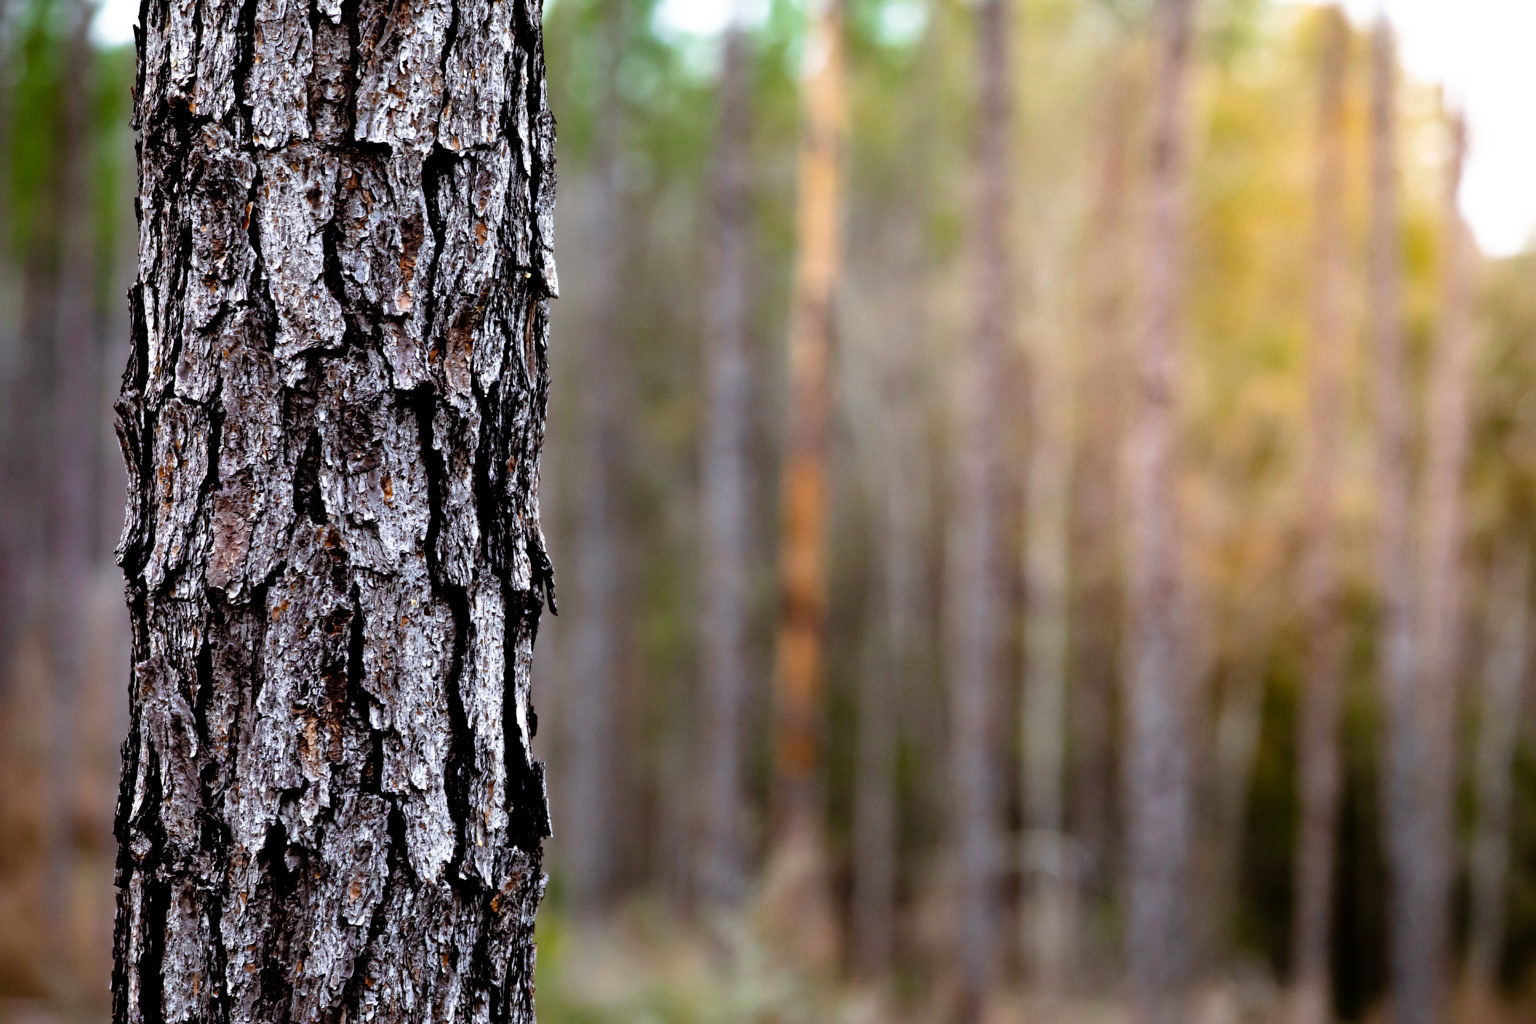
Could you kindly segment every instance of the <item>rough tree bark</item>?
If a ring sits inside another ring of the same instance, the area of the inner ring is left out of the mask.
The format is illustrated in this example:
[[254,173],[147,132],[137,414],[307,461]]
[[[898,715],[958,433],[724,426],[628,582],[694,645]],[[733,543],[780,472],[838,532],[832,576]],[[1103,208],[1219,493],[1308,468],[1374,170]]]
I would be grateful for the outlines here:
[[749,287],[749,152],[751,124],[748,36],[739,0],[724,39],[719,87],[718,135],[714,157],[710,287],[705,301],[707,416],[701,451],[704,524],[701,659],[704,698],[702,771],[706,787],[701,888],[706,900],[717,905],[732,904],[740,895],[744,878],[742,822],[743,751],[743,711],[747,688],[745,651],[748,560],[748,492],[747,445],[749,385],[748,334]]
[[1395,42],[1390,24],[1382,17],[1373,30],[1371,118],[1371,254],[1372,384],[1376,434],[1377,513],[1375,554],[1378,613],[1378,670],[1386,718],[1383,812],[1391,895],[1389,926],[1391,990],[1397,1024],[1432,1024],[1442,1018],[1436,1004],[1441,966],[1434,938],[1433,897],[1428,891],[1425,821],[1420,813],[1424,750],[1418,702],[1419,680],[1409,519],[1409,417],[1405,372],[1397,158]]
[[1449,126],[1450,149],[1443,195],[1444,239],[1442,324],[1428,374],[1425,460],[1420,485],[1420,513],[1415,612],[1419,642],[1417,713],[1422,752],[1418,814],[1423,832],[1414,854],[1423,875],[1422,910],[1416,942],[1423,958],[1414,965],[1422,1010],[1399,1009],[1399,1021],[1410,1024],[1418,1012],[1430,1020],[1444,1019],[1454,947],[1452,937],[1454,884],[1458,859],[1456,839],[1456,791],[1460,777],[1456,756],[1463,631],[1465,476],[1470,425],[1469,404],[1474,338],[1470,289],[1474,266],[1471,237],[1459,211],[1458,197],[1466,148],[1465,120],[1455,114]]
[[414,1020],[532,1021],[533,917],[543,889],[541,838],[548,834],[542,765],[531,757],[530,655],[543,600],[554,592],[539,519],[537,480],[547,397],[548,300],[558,291],[552,254],[553,122],[546,104],[539,0],[323,0],[312,7],[270,0],[239,4],[149,2],[142,9],[135,121],[140,134],[139,270],[130,294],[134,344],[117,409],[130,486],[119,559],[127,577],[133,641],[131,716],[120,798],[114,1020],[128,1022]]
[[1158,0],[1156,11],[1159,56],[1151,156],[1151,228],[1147,258],[1148,289],[1146,316],[1135,361],[1135,396],[1127,440],[1127,483],[1130,522],[1127,579],[1129,638],[1127,655],[1128,749],[1124,766],[1129,833],[1130,917],[1128,933],[1130,978],[1137,1000],[1137,1020],[1153,1024],[1181,1021],[1187,969],[1186,929],[1189,839],[1191,829],[1187,658],[1180,641],[1181,567],[1176,499],[1177,367],[1185,249],[1187,135],[1189,116],[1188,84],[1194,0]]
[[973,231],[975,250],[975,325],[962,372],[958,454],[949,523],[946,605],[950,675],[950,749],[958,936],[959,1018],[980,1020],[994,971],[997,933],[999,815],[996,772],[997,711],[1003,623],[1003,575],[999,513],[1001,386],[1014,324],[1012,302],[1014,264],[1009,229],[1013,205],[1011,32],[1012,0],[985,0],[978,13],[977,195]]
[[1331,942],[1335,852],[1341,776],[1338,730],[1347,651],[1341,604],[1337,514],[1339,452],[1342,443],[1346,332],[1343,304],[1347,277],[1343,262],[1344,118],[1350,30],[1341,9],[1330,7],[1322,13],[1319,76],[1318,157],[1314,181],[1315,223],[1309,437],[1303,491],[1307,505],[1306,550],[1300,581],[1308,636],[1307,673],[1297,728],[1299,825],[1295,861],[1295,892],[1292,949],[1293,1024],[1323,1024],[1332,1019]]
[[1485,1011],[1491,1006],[1504,946],[1505,910],[1508,894],[1513,788],[1513,761],[1521,730],[1524,696],[1531,665],[1530,635],[1532,554],[1527,542],[1509,540],[1499,548],[1493,565],[1485,608],[1487,623],[1475,771],[1476,817],[1470,862],[1471,908],[1468,930],[1468,978],[1475,1010]]

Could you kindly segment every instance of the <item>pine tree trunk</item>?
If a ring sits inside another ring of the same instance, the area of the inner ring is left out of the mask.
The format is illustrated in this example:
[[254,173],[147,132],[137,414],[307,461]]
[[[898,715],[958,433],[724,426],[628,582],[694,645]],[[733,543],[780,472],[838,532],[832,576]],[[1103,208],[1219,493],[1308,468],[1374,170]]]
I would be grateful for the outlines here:
[[1122,610],[1121,580],[1123,487],[1120,475],[1128,375],[1126,371],[1127,193],[1130,187],[1128,140],[1134,121],[1131,109],[1133,82],[1125,47],[1120,47],[1108,72],[1101,131],[1097,133],[1103,145],[1090,225],[1092,245],[1085,269],[1084,349],[1077,384],[1081,412],[1072,497],[1073,561],[1076,598],[1070,621],[1073,632],[1075,673],[1071,704],[1074,731],[1074,827],[1080,843],[1084,892],[1101,905],[1111,896],[1110,877],[1120,863],[1111,850],[1112,808],[1115,802],[1116,698]]
[[1159,0],[1156,11],[1160,60],[1156,88],[1151,160],[1152,219],[1149,243],[1147,313],[1136,362],[1136,392],[1127,450],[1130,535],[1127,575],[1128,621],[1128,753],[1124,764],[1129,831],[1130,886],[1129,965],[1139,1021],[1155,1024],[1182,1020],[1187,968],[1188,859],[1191,828],[1187,656],[1181,641],[1181,564],[1176,503],[1178,383],[1178,348],[1186,240],[1185,184],[1189,111],[1188,86],[1194,0]]
[[795,935],[795,957],[808,964],[824,964],[833,958],[836,942],[829,910],[830,894],[818,789],[827,607],[826,556],[828,505],[827,471],[832,439],[834,308],[841,263],[841,151],[845,120],[844,45],[845,0],[813,0],[808,9],[809,26],[802,68],[802,125],[798,158],[797,247],[790,310],[786,452],[781,473],[781,512],[778,564],[781,603],[774,657],[774,795],[772,852],[765,889],[769,934],[784,940]]
[[704,570],[701,607],[701,676],[704,687],[702,776],[706,781],[702,891],[707,900],[718,905],[734,902],[743,888],[743,714],[747,688],[745,655],[748,546],[747,404],[749,399],[748,321],[750,277],[748,148],[751,126],[748,36],[738,7],[723,43],[713,187],[711,277],[706,310],[707,417],[702,444]]
[[[1072,353],[1055,318],[1041,317],[1031,363],[1033,371],[1029,403],[1033,415],[1025,494],[1027,531],[1024,571],[1027,614],[1021,737],[1023,753],[1024,833],[1020,864],[1022,877],[1032,883],[1024,927],[1024,946],[1037,983],[1047,994],[1058,993],[1069,969],[1075,942],[1076,856],[1066,828],[1065,799],[1068,679],[1070,660],[1071,485],[1073,445]],[[1061,293],[1057,282],[1047,281],[1033,291],[1042,297]]]
[[[88,96],[92,51],[89,35],[94,6],[77,0],[69,6],[69,33],[64,52],[68,65],[78,71],[63,78],[60,115],[58,187],[61,196],[70,197],[60,208],[58,282],[53,313],[52,380],[49,476],[47,628],[51,666],[50,807],[45,851],[48,891],[67,901],[76,852],[73,811],[78,755],[76,736],[85,689],[82,609],[87,605],[92,533],[92,478],[96,466],[93,444],[99,423],[92,415],[98,366],[94,298],[97,273],[92,204],[82,198],[89,195],[90,132]],[[63,959],[71,942],[67,913],[52,916],[54,956]]]
[[804,124],[800,130],[799,184],[796,212],[796,263],[790,309],[790,413],[780,489],[779,586],[782,599],[774,660],[774,774],[776,883],[785,886],[790,915],[817,908],[825,900],[822,837],[817,793],[826,633],[826,470],[833,431],[833,307],[842,250],[840,168],[843,128],[843,0],[817,0],[811,7],[802,83]]
[[1482,679],[1475,775],[1476,817],[1470,864],[1471,902],[1468,942],[1468,981],[1480,1007],[1488,1007],[1496,987],[1504,947],[1505,911],[1508,895],[1513,787],[1513,761],[1521,730],[1524,701],[1531,661],[1529,621],[1532,556],[1525,542],[1508,542],[1497,551],[1484,612],[1488,623]]
[[[921,333],[911,308],[894,310],[883,332],[887,342],[880,384],[882,437],[876,471],[883,503],[878,561],[881,597],[869,618],[872,650],[859,680],[856,784],[853,820],[850,933],[853,968],[866,979],[884,980],[891,970],[897,944],[896,901],[899,804],[896,778],[898,739],[907,698],[914,679],[914,653],[922,646],[917,637],[922,625],[923,498],[928,477],[921,426],[921,372],[916,344]],[[911,283],[918,271],[908,266],[897,279]]]
[[1397,157],[1395,43],[1390,25],[1383,19],[1376,24],[1373,40],[1371,124],[1372,192],[1371,237],[1372,377],[1377,440],[1377,517],[1378,659],[1386,722],[1383,810],[1391,895],[1389,919],[1391,990],[1396,1024],[1433,1024],[1444,1018],[1437,1003],[1443,991],[1441,949],[1435,937],[1434,902],[1428,870],[1422,796],[1425,751],[1419,707],[1419,674],[1409,522],[1409,412],[1405,379]]
[[531,757],[530,658],[543,598],[553,587],[538,514],[537,475],[545,421],[548,300],[557,290],[552,254],[553,122],[546,105],[539,1],[321,2],[313,8],[260,0],[245,6],[144,4],[136,97],[140,137],[139,272],[130,293],[134,344],[118,409],[131,499],[118,555],[128,580],[133,644],[131,718],[120,799],[114,1020],[128,1022],[414,1020],[532,1021],[533,916],[542,892],[541,838],[548,834],[542,765]]
[[999,893],[998,830],[1001,808],[997,790],[997,734],[1003,622],[1002,548],[999,521],[1001,382],[1014,326],[1012,295],[1014,266],[1010,232],[1014,169],[1011,158],[1013,78],[1010,65],[1012,0],[986,0],[978,14],[977,204],[975,208],[975,326],[962,377],[959,445],[951,511],[946,573],[951,715],[951,757],[955,878],[957,891],[960,1020],[979,1020],[992,983],[996,956]]
[[629,0],[602,0],[598,7],[600,105],[597,115],[592,214],[601,243],[594,250],[591,269],[590,321],[581,342],[585,383],[578,396],[580,457],[577,464],[574,569],[571,603],[574,648],[571,667],[571,693],[562,706],[569,743],[569,817],[555,854],[568,873],[573,910],[580,916],[601,915],[609,906],[615,887],[615,850],[621,834],[613,825],[622,805],[614,798],[623,776],[615,705],[626,691],[620,686],[627,644],[623,585],[629,574],[623,511],[628,389],[632,378],[623,323],[625,214],[622,190],[624,139],[623,101],[617,79],[628,17]]
[[1343,303],[1346,275],[1343,265],[1344,124],[1349,28],[1341,10],[1330,6],[1322,16],[1318,153],[1314,195],[1316,210],[1313,277],[1313,345],[1311,353],[1310,422],[1304,492],[1308,510],[1307,547],[1301,582],[1308,637],[1307,672],[1297,728],[1299,826],[1295,859],[1295,895],[1292,946],[1293,1024],[1323,1024],[1332,1019],[1331,944],[1335,854],[1341,780],[1339,717],[1347,651],[1341,605],[1337,518],[1338,466],[1342,440],[1346,331]]
[[776,651],[777,736],[775,750],[781,834],[815,830],[815,786],[826,618],[825,541],[827,512],[826,475],[831,439],[833,303],[840,263],[840,152],[843,129],[843,0],[815,0],[805,58],[804,114],[798,172],[797,253],[790,322],[788,450],[783,471],[780,576],[783,601]]
[[1472,243],[1457,203],[1466,143],[1464,122],[1458,115],[1450,126],[1451,148],[1444,194],[1443,322],[1428,374],[1426,450],[1420,496],[1421,512],[1416,610],[1420,646],[1417,714],[1423,745],[1419,816],[1424,836],[1415,853],[1424,876],[1422,916],[1416,928],[1423,960],[1416,965],[1427,1014],[1441,1020],[1447,1008],[1449,974],[1454,954],[1452,938],[1453,890],[1458,860],[1456,837],[1456,794],[1459,778],[1455,738],[1459,721],[1464,572],[1462,557],[1465,513],[1464,482],[1470,423],[1469,409],[1473,339],[1471,316]]

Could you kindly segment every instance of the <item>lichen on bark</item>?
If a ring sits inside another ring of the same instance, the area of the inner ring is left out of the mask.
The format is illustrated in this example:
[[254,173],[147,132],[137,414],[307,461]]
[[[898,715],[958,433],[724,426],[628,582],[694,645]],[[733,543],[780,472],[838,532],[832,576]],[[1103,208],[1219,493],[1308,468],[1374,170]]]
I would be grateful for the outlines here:
[[138,276],[130,291],[134,342],[117,411],[130,484],[121,548],[133,634],[131,717],[120,800],[114,1019],[119,1022],[417,1020],[532,1021],[533,916],[542,893],[541,840],[548,832],[542,765],[531,756],[530,656],[541,610],[554,591],[538,513],[538,469],[547,401],[548,302],[558,292],[550,236],[555,178],[541,39],[541,0],[148,0],[142,5],[134,122],[140,135]]

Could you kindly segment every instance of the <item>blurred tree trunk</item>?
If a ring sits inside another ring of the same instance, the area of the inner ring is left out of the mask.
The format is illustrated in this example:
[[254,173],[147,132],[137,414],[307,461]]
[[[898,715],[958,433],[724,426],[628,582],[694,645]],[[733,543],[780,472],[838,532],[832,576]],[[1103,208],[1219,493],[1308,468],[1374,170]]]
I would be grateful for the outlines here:
[[840,153],[844,131],[844,0],[813,0],[808,16],[810,21],[802,72],[803,116],[798,162],[797,249],[790,309],[787,447],[782,471],[779,564],[781,607],[775,653],[775,715],[773,744],[775,772],[774,850],[768,898],[786,933],[808,937],[798,950],[813,961],[831,948],[826,869],[818,798],[819,724],[822,713],[826,602],[827,463],[831,446],[834,307],[841,257]]
[[1447,980],[1455,953],[1452,937],[1453,892],[1457,863],[1456,822],[1457,762],[1455,736],[1459,722],[1463,627],[1465,479],[1470,423],[1469,407],[1473,345],[1471,278],[1474,270],[1472,240],[1459,212],[1458,199],[1466,147],[1465,124],[1458,114],[1449,126],[1451,143],[1444,194],[1443,322],[1428,374],[1426,451],[1420,496],[1421,513],[1416,607],[1420,673],[1417,713],[1423,743],[1420,806],[1422,837],[1415,854],[1425,877],[1421,920],[1415,925],[1425,960],[1417,966],[1426,974],[1418,979],[1429,1019],[1442,1018],[1447,1004]]
[[[895,905],[898,865],[897,746],[906,699],[916,678],[914,664],[923,622],[923,508],[929,476],[921,427],[923,395],[921,365],[917,343],[922,333],[911,305],[902,302],[891,309],[882,329],[888,341],[880,383],[882,436],[877,467],[883,529],[877,555],[880,578],[878,615],[870,616],[873,650],[860,680],[852,864],[851,947],[853,968],[866,979],[884,979],[892,968],[897,936]],[[906,295],[917,295],[923,265],[912,260],[896,280]]]
[[1191,829],[1187,657],[1181,643],[1181,565],[1176,502],[1179,372],[1178,353],[1186,244],[1186,177],[1193,0],[1158,0],[1156,15],[1160,61],[1155,89],[1151,171],[1152,220],[1147,263],[1148,285],[1146,320],[1136,361],[1136,392],[1127,444],[1130,532],[1127,590],[1130,631],[1128,657],[1129,745],[1124,769],[1129,820],[1130,884],[1129,960],[1137,1019],[1152,1024],[1181,1022],[1186,983],[1189,836]]
[[[9,368],[10,391],[0,412],[0,474],[7,484],[0,492],[0,655],[0,690],[21,659],[33,658],[51,675],[51,579],[48,562],[53,550],[47,516],[32,512],[38,496],[51,506],[53,483],[49,464],[54,451],[51,434],[56,365],[54,358],[58,312],[66,294],[59,225],[67,219],[73,199],[64,189],[67,132],[54,133],[64,118],[65,95],[79,84],[63,70],[68,36],[60,33],[58,12],[46,5],[18,8],[9,27],[7,67],[0,71],[1,106],[6,116],[0,128],[32,145],[0,149],[8,179],[0,190],[11,208],[2,210],[6,241],[16,246],[17,282],[15,333]],[[13,93],[30,101],[11,107]]]
[[[1198,969],[1222,970],[1232,959],[1241,901],[1243,856],[1250,821],[1249,802],[1261,743],[1271,640],[1269,620],[1259,608],[1239,606],[1238,621],[1232,624],[1238,639],[1229,646],[1234,659],[1227,664],[1214,717],[1209,763],[1202,766],[1202,777],[1209,776],[1208,839],[1191,853],[1200,883],[1193,906],[1202,919],[1190,927]],[[1243,577],[1252,580],[1270,579],[1262,570],[1247,569]],[[1212,678],[1214,670],[1189,673],[1192,679]]]
[[702,484],[705,525],[701,615],[701,673],[704,695],[702,774],[707,788],[702,883],[704,898],[717,905],[730,905],[741,895],[744,879],[742,819],[743,779],[743,713],[747,685],[745,656],[748,549],[749,481],[746,450],[749,390],[748,319],[750,272],[749,144],[752,125],[749,40],[739,0],[724,40],[718,95],[718,136],[714,157],[710,280],[705,317],[707,411],[702,440]]
[[1301,597],[1307,632],[1307,667],[1297,734],[1299,824],[1295,860],[1295,895],[1292,941],[1293,1024],[1323,1024],[1332,1019],[1331,960],[1332,911],[1341,775],[1339,721],[1347,651],[1340,588],[1338,525],[1339,456],[1342,439],[1347,333],[1343,304],[1346,281],[1343,222],[1345,103],[1350,31],[1342,11],[1331,6],[1322,13],[1319,83],[1318,155],[1314,181],[1313,341],[1310,356],[1310,422],[1303,492],[1306,505],[1306,551],[1301,570]]
[[[21,605],[17,577],[21,547],[19,505],[21,488],[12,485],[0,497],[0,698],[6,694],[11,681],[19,612]],[[0,225],[13,225],[10,197],[14,158],[12,146],[16,68],[19,64],[7,17],[9,0],[0,0]],[[13,435],[21,416],[16,404],[22,392],[16,367],[10,364],[17,347],[10,316],[0,309],[0,399],[5,404],[0,419],[0,469],[11,482],[20,479],[14,475],[21,452]],[[8,232],[0,232],[0,296],[8,297],[13,284],[11,240]]]
[[1521,730],[1525,691],[1530,671],[1530,578],[1533,560],[1528,545],[1524,542],[1507,542],[1497,550],[1484,607],[1487,623],[1475,768],[1476,814],[1470,865],[1471,905],[1468,939],[1468,980],[1476,1009],[1487,1009],[1492,1003],[1502,959],[1509,880],[1514,757]]
[[530,661],[540,610],[552,584],[540,523],[537,478],[547,399],[548,299],[557,291],[552,253],[553,121],[546,105],[538,3],[346,4],[312,6],[209,7],[194,21],[169,4],[145,3],[138,69],[140,261],[131,294],[133,346],[118,412],[131,495],[118,556],[127,578],[133,645],[131,712],[120,798],[114,1021],[419,1020],[532,1021],[533,915],[542,894],[541,838],[548,834],[542,765],[531,757]]
[[[1024,832],[1020,865],[1022,878],[1031,886],[1024,927],[1024,947],[1037,984],[1048,993],[1058,992],[1071,965],[1076,937],[1076,856],[1066,828],[1065,787],[1070,636],[1073,397],[1073,357],[1057,319],[1042,316],[1033,352],[1029,405],[1032,413],[1025,500],[1027,532],[1024,565],[1027,618],[1021,738],[1023,753]],[[1061,293],[1061,283],[1047,280],[1035,292],[1042,297]],[[1055,272],[1048,260],[1041,273]]]
[[[73,809],[85,657],[83,618],[91,565],[95,421],[93,417],[97,367],[94,304],[97,263],[88,163],[92,139],[87,107],[93,57],[89,36],[95,5],[76,0],[69,8],[66,64],[73,72],[63,76],[58,141],[60,159],[57,176],[59,195],[69,198],[58,207],[59,261],[53,318],[52,379],[49,476],[47,629],[51,667],[50,805],[49,832],[45,844],[48,889],[62,903],[68,899],[75,854],[73,836],[88,834],[88,824],[74,821]],[[53,914],[55,956],[62,960],[71,942],[68,914]]]
[[564,704],[569,742],[569,817],[558,841],[560,856],[568,868],[572,906],[579,916],[599,915],[609,907],[613,894],[620,832],[613,828],[620,806],[614,795],[625,786],[615,705],[626,693],[617,684],[622,677],[629,623],[623,593],[631,562],[625,535],[624,508],[632,367],[623,319],[627,226],[623,191],[625,115],[618,73],[626,31],[628,0],[599,0],[600,99],[598,104],[591,217],[597,239],[590,276],[590,322],[582,342],[585,383],[578,396],[578,446],[574,536],[575,575],[571,699]]
[[1436,906],[1423,800],[1426,749],[1421,712],[1419,654],[1415,623],[1409,487],[1409,411],[1406,385],[1402,298],[1396,116],[1396,55],[1391,25],[1382,17],[1373,32],[1371,127],[1372,192],[1371,255],[1372,372],[1377,439],[1377,571],[1380,675],[1387,721],[1383,806],[1391,898],[1389,916],[1391,991],[1396,1024],[1434,1024],[1442,1019],[1444,945],[1436,938]]
[[954,857],[951,864],[957,890],[959,998],[961,1020],[979,1020],[994,978],[1000,893],[998,871],[1000,807],[996,759],[1004,600],[1000,514],[1002,383],[1014,328],[1014,256],[1010,234],[1015,168],[1012,159],[1012,0],[984,0],[977,17],[977,193],[973,231],[976,265],[973,335],[961,374],[959,436],[949,520],[948,566],[945,574],[950,676]]
[[1121,580],[1123,490],[1121,476],[1125,400],[1127,396],[1128,201],[1131,188],[1128,144],[1133,129],[1133,78],[1125,46],[1116,47],[1112,67],[1107,71],[1102,118],[1100,163],[1089,228],[1091,244],[1085,273],[1085,341],[1076,386],[1080,394],[1072,505],[1075,612],[1068,617],[1074,636],[1075,673],[1071,704],[1075,735],[1073,816],[1080,845],[1082,882],[1098,902],[1111,898],[1110,874],[1119,866],[1111,847],[1115,778],[1115,718],[1122,605]]

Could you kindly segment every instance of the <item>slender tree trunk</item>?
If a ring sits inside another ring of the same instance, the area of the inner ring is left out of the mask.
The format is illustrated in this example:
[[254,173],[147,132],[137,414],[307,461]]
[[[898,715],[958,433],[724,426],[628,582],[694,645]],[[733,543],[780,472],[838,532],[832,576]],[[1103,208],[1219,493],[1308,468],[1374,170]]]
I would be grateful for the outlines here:
[[1127,590],[1130,626],[1128,661],[1129,746],[1125,767],[1129,821],[1130,883],[1129,964],[1138,1020],[1152,1024],[1181,1021],[1186,982],[1189,835],[1191,830],[1187,659],[1181,647],[1179,526],[1175,499],[1177,471],[1178,345],[1184,274],[1189,71],[1194,0],[1159,0],[1156,11],[1160,60],[1155,96],[1151,175],[1152,220],[1148,264],[1147,316],[1138,353],[1134,419],[1128,434],[1127,463],[1131,522]]
[[[22,606],[20,581],[22,538],[19,526],[20,490],[14,483],[21,453],[15,432],[22,415],[17,403],[22,393],[20,367],[10,362],[19,345],[7,303],[0,308],[0,388],[7,409],[0,413],[0,469],[13,484],[0,498],[0,697],[9,689],[18,635],[18,614]],[[11,224],[10,183],[15,87],[14,68],[18,65],[7,19],[9,0],[0,0],[0,224]],[[0,235],[0,300],[9,300],[17,287],[11,255],[5,238]]]
[[999,521],[1001,382],[1014,328],[1013,289],[1014,262],[1009,228],[1013,206],[1011,29],[1012,0],[984,0],[978,18],[977,200],[974,229],[976,261],[975,325],[962,380],[959,447],[951,511],[946,582],[950,657],[952,796],[958,924],[957,962],[960,984],[960,1020],[979,1020],[993,980],[998,922],[998,841],[997,718],[1003,623],[1002,549]]
[[1476,766],[1476,820],[1471,857],[1471,913],[1469,926],[1468,982],[1479,1008],[1489,1008],[1496,990],[1503,949],[1510,863],[1511,817],[1513,797],[1513,761],[1521,729],[1525,690],[1530,672],[1530,598],[1531,552],[1526,542],[1511,542],[1498,549],[1484,611],[1488,621],[1486,652],[1483,665]]
[[532,1021],[533,916],[542,892],[541,837],[548,835],[542,765],[531,757],[530,655],[543,599],[552,586],[539,517],[537,474],[545,421],[548,300],[557,290],[552,253],[553,121],[546,105],[539,2],[320,3],[314,6],[207,6],[197,20],[169,3],[145,3],[138,72],[140,263],[131,293],[133,348],[118,409],[131,494],[118,556],[127,578],[133,641],[131,716],[120,799],[114,1021],[429,1020]]
[[[1209,839],[1198,852],[1206,855],[1200,867],[1198,912],[1202,919],[1192,931],[1198,943],[1199,968],[1219,970],[1230,961],[1233,951],[1233,933],[1239,907],[1246,828],[1249,823],[1249,798],[1261,744],[1270,640],[1255,608],[1242,608],[1240,613],[1259,626],[1240,640],[1240,659],[1225,672],[1219,707],[1215,715],[1209,766],[1210,788]],[[1248,572],[1247,579],[1262,579],[1257,572]]]
[[782,477],[782,514],[778,565],[782,601],[775,655],[776,734],[775,743],[777,845],[820,845],[817,787],[826,613],[825,555],[827,508],[826,468],[831,444],[833,308],[840,263],[840,151],[844,125],[843,38],[844,0],[816,0],[812,3],[803,77],[803,123],[798,166],[797,251],[789,329],[789,398],[787,448]]
[[702,485],[705,523],[701,663],[704,697],[702,773],[707,786],[702,882],[704,898],[718,906],[736,902],[743,885],[742,791],[743,785],[743,713],[747,684],[745,655],[749,484],[746,447],[749,388],[748,331],[750,229],[748,149],[751,127],[748,35],[738,1],[723,44],[713,188],[711,278],[707,301],[705,351],[708,407],[702,447]]
[[1075,673],[1071,704],[1076,736],[1074,807],[1075,830],[1081,842],[1083,885],[1100,901],[1111,896],[1110,876],[1119,863],[1111,848],[1115,777],[1115,715],[1122,608],[1121,577],[1123,489],[1120,472],[1127,391],[1127,194],[1130,188],[1128,136],[1134,123],[1131,110],[1132,75],[1121,47],[1108,73],[1100,137],[1103,146],[1090,227],[1092,242],[1086,272],[1085,342],[1077,383],[1081,395],[1072,507],[1074,579],[1077,589],[1075,612],[1069,619],[1075,636]]
[[599,915],[609,906],[614,886],[615,853],[619,833],[612,827],[619,806],[614,798],[621,779],[615,706],[623,691],[616,684],[623,675],[626,621],[622,589],[628,570],[622,511],[630,365],[622,320],[625,220],[623,189],[624,129],[623,100],[617,80],[629,0],[601,0],[601,100],[598,115],[592,216],[597,240],[591,274],[591,320],[583,340],[585,385],[578,397],[580,460],[575,523],[574,647],[571,683],[573,692],[565,707],[570,752],[568,829],[558,842],[560,859],[568,866],[573,909],[580,916]]
[[[83,610],[86,606],[91,550],[93,451],[96,348],[94,301],[97,275],[88,172],[91,139],[87,105],[92,59],[89,31],[95,6],[78,0],[71,5],[66,60],[74,72],[63,77],[60,115],[58,189],[67,199],[59,209],[59,283],[55,293],[52,353],[51,454],[47,465],[51,488],[48,522],[47,626],[51,667],[50,804],[53,808],[45,850],[48,890],[67,902],[75,856],[74,789],[78,758],[77,738],[84,686]],[[68,914],[53,916],[55,962],[63,962],[70,942]]]
[[1455,803],[1458,772],[1455,746],[1462,665],[1464,484],[1470,422],[1469,405],[1473,343],[1470,288],[1474,262],[1470,236],[1461,218],[1457,200],[1465,151],[1465,123],[1456,115],[1451,126],[1451,151],[1444,197],[1444,292],[1441,333],[1428,374],[1427,446],[1420,496],[1421,512],[1416,612],[1420,642],[1418,713],[1423,747],[1419,813],[1424,837],[1415,854],[1424,877],[1423,912],[1418,939],[1424,960],[1417,964],[1426,1019],[1443,1019],[1447,1009],[1448,978],[1454,955],[1452,939],[1453,889],[1457,861]]
[[1377,559],[1379,671],[1387,719],[1384,822],[1391,886],[1389,927],[1392,995],[1396,1024],[1434,1024],[1442,1019],[1441,947],[1435,937],[1435,910],[1427,853],[1428,830],[1422,814],[1425,747],[1420,715],[1419,676],[1409,521],[1409,413],[1405,379],[1397,157],[1395,44],[1389,22],[1378,20],[1373,37],[1371,128],[1372,167],[1371,298],[1373,329],[1373,385],[1377,438]]
[[[1033,886],[1024,924],[1024,946],[1038,984],[1048,993],[1058,992],[1070,967],[1075,939],[1076,857],[1066,829],[1065,790],[1068,679],[1070,652],[1070,539],[1073,418],[1071,353],[1056,321],[1042,322],[1034,352],[1030,406],[1033,414],[1026,487],[1027,540],[1024,566],[1027,610],[1022,729],[1025,830],[1020,875]],[[1054,282],[1046,282],[1037,294],[1054,294]]]
[[[921,334],[908,307],[894,314],[882,378],[885,435],[880,443],[879,488],[884,507],[879,552],[881,580],[880,617],[871,623],[877,652],[861,678],[858,702],[857,773],[853,827],[851,949],[854,968],[866,979],[882,979],[890,973],[896,946],[895,900],[898,871],[898,807],[896,755],[903,708],[913,680],[917,632],[922,628],[923,501],[928,475],[920,426],[921,374],[915,343]],[[910,284],[914,271],[904,276]]]
[[1337,509],[1339,452],[1342,443],[1346,332],[1343,304],[1346,280],[1343,257],[1344,119],[1350,29],[1341,10],[1331,6],[1322,14],[1317,167],[1314,182],[1315,224],[1309,438],[1304,483],[1307,547],[1300,578],[1308,642],[1306,678],[1297,728],[1299,826],[1295,859],[1295,894],[1292,946],[1293,1024],[1323,1024],[1332,1019],[1331,958],[1332,913],[1341,774],[1339,720],[1347,650],[1341,601]]

